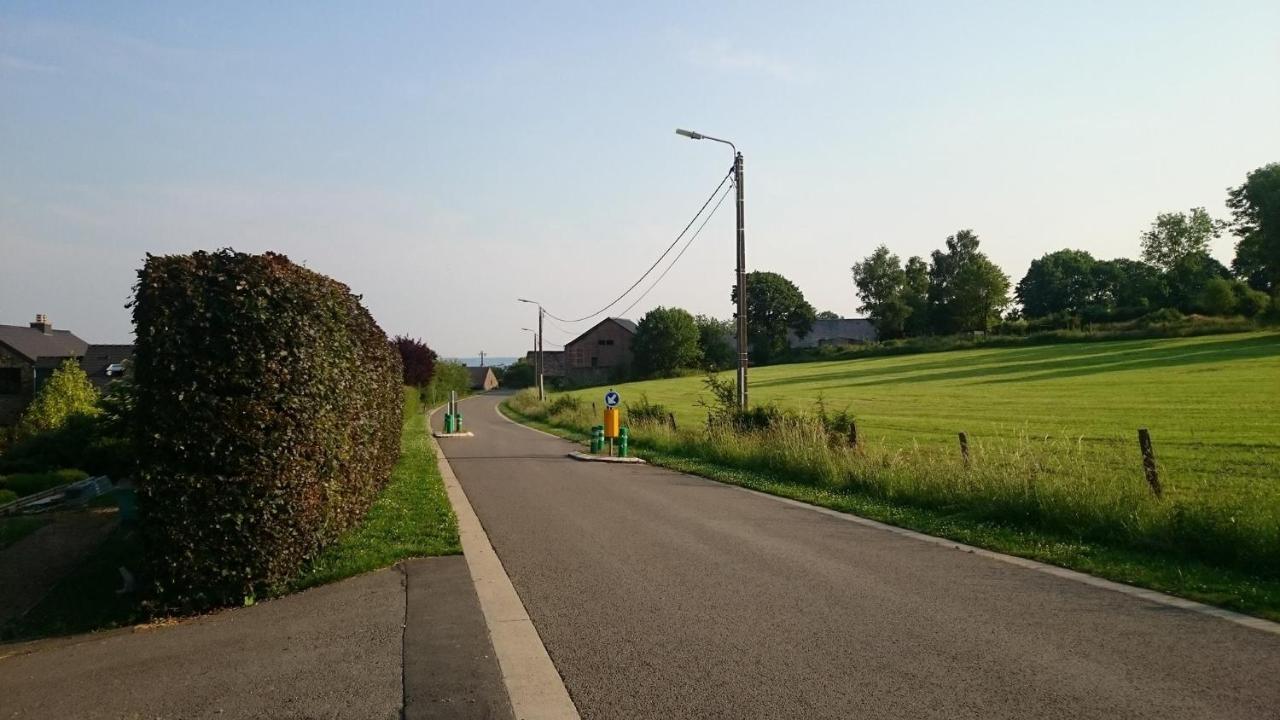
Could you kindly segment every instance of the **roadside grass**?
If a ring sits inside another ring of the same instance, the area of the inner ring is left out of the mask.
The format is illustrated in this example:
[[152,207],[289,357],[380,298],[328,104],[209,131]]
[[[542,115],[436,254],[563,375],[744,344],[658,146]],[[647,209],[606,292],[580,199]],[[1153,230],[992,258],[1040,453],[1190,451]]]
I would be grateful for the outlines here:
[[[1152,496],[1143,479],[1140,459],[1126,447],[1055,435],[980,435],[971,440],[971,463],[965,464],[955,446],[875,434],[856,450],[837,440],[811,416],[794,412],[765,430],[737,432],[692,421],[677,431],[662,423],[630,420],[636,454],[664,466],[961,541],[1280,620],[1280,503],[1276,503],[1275,455],[1263,455],[1262,477],[1234,483],[1221,481],[1198,492]],[[520,393],[504,404],[504,413],[580,441],[596,419],[588,402],[571,394],[557,395],[544,405],[530,393]],[[1221,359],[1212,368],[1260,359],[1251,352]],[[951,371],[971,369],[960,352]],[[690,392],[676,401],[691,404],[699,393]],[[1253,376],[1254,394],[1268,375]],[[1273,336],[1266,338],[1273,353],[1280,349]],[[859,436],[865,438],[864,422],[859,415]],[[1231,409],[1214,407],[1225,418]],[[1259,419],[1245,415],[1240,423]]]
[[[449,504],[427,435],[426,421],[417,390],[406,388],[401,453],[389,482],[371,508],[362,524],[320,555],[306,571],[279,594],[294,592],[389,566],[406,558],[453,554],[461,552],[455,517]],[[54,587],[50,594],[20,620],[0,628],[0,640],[11,641],[102,630],[134,625],[151,619],[136,594],[116,595],[122,583],[118,567],[140,568],[142,548],[135,529],[125,526],[117,527],[83,563]]]
[[386,567],[407,558],[457,554],[461,552],[456,519],[448,499],[428,437],[425,414],[418,390],[405,388],[405,416],[401,444],[401,454],[388,484],[370,510],[362,524],[320,555],[304,573],[291,584],[287,591],[292,592]]
[[48,519],[38,516],[14,516],[0,518],[0,549],[6,548],[48,523]]

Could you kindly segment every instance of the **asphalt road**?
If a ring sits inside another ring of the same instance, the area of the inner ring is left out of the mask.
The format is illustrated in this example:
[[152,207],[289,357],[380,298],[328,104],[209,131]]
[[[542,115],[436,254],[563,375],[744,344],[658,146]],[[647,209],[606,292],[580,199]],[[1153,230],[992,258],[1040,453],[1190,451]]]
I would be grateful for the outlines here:
[[582,715],[589,718],[1230,718],[1280,718],[1280,636],[851,522],[702,479],[655,468],[577,462],[563,457],[574,445],[510,423],[494,412],[502,396],[486,395],[464,401],[464,416],[475,437],[440,442]]

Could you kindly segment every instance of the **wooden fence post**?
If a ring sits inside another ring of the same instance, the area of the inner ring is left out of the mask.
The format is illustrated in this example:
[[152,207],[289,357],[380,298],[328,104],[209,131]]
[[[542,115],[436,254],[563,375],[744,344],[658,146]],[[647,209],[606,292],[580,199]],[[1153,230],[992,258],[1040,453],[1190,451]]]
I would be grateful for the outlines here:
[[669,412],[668,417],[670,427],[673,431],[677,429],[677,424],[676,419],[673,412]]
[[962,431],[958,433],[960,448],[963,460],[966,467],[968,467],[970,463],[970,454],[967,433]]
[[856,420],[850,420],[849,436],[849,444],[854,450],[858,449],[859,440],[857,431]]
[[1146,427],[1139,428],[1138,435],[1139,443],[1143,458],[1143,462],[1146,479],[1154,495],[1158,497],[1162,497],[1162,490],[1149,431]]

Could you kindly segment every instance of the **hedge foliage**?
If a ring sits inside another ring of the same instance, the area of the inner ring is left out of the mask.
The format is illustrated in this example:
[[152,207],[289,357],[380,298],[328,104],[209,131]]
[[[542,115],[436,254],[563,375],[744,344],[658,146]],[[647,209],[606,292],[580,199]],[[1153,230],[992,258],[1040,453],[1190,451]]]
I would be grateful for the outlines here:
[[151,582],[162,606],[189,609],[244,602],[282,587],[310,558],[360,520],[388,479],[399,452],[402,406],[401,363],[380,327],[345,285],[294,264],[279,254],[252,255],[225,250],[170,256],[148,256],[136,285],[133,309],[137,343],[134,360],[140,522]]

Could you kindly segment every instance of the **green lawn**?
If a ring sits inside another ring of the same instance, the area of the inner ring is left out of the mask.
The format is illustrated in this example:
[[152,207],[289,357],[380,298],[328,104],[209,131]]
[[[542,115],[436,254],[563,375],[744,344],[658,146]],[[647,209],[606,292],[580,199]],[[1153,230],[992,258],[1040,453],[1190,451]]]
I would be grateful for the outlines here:
[[[1051,437],[1078,440],[1107,456],[1133,459],[1114,471],[1128,481],[1142,482],[1136,435],[1138,427],[1150,428],[1166,487],[1173,495],[1234,493],[1280,498],[1280,332],[1260,332],[1189,338],[1116,341],[1002,349],[988,349],[752,368],[749,393],[754,404],[774,403],[783,408],[809,410],[821,397],[832,411],[847,407],[857,416],[860,435],[871,442],[899,448],[915,444],[956,446],[956,432],[965,431],[976,443],[985,438]],[[695,401],[706,396],[700,376],[616,385],[625,402],[644,395],[674,411],[680,425],[706,423],[706,413]],[[601,405],[604,388],[577,391],[586,400]]]

